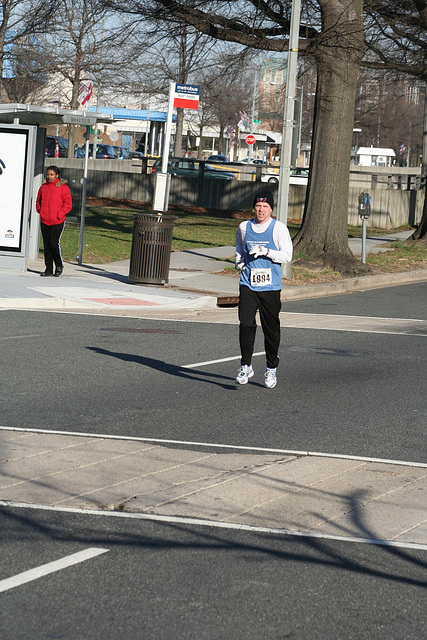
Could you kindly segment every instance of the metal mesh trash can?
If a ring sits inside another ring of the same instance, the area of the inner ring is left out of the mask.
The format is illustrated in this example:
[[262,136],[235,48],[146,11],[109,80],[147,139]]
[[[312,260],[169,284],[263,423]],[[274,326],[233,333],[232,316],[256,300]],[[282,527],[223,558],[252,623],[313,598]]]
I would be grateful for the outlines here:
[[130,282],[137,284],[164,284],[168,282],[173,229],[174,222],[177,217],[144,213],[134,213],[134,223],[129,276]]

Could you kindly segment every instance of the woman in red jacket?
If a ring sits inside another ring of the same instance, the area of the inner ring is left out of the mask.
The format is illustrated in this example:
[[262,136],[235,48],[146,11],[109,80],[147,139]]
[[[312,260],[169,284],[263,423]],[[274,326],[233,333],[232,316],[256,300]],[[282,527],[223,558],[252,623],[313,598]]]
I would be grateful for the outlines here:
[[[61,253],[60,239],[65,225],[66,214],[72,209],[72,201],[70,191],[65,180],[60,180],[60,169],[55,166],[48,166],[46,174],[46,182],[40,187],[37,198],[36,209],[41,218],[41,229],[44,246],[45,271],[40,275],[45,276],[60,276],[63,270],[63,263]],[[55,263],[55,272],[52,270]]]

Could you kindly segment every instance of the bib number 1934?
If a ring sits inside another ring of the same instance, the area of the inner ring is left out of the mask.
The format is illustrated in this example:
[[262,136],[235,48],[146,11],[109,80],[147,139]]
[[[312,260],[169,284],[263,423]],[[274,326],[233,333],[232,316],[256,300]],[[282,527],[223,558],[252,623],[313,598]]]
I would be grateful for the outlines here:
[[257,268],[259,269],[252,269],[250,273],[250,279],[252,287],[261,287],[271,285],[272,281],[271,274],[271,268],[263,269]]

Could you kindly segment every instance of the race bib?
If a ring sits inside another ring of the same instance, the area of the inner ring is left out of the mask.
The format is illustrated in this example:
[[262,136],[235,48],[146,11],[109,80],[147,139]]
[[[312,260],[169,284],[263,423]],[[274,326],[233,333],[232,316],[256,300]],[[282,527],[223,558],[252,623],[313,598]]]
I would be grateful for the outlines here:
[[271,268],[254,268],[256,269],[251,269],[250,274],[250,282],[253,287],[260,287],[267,286],[272,284],[272,279]]

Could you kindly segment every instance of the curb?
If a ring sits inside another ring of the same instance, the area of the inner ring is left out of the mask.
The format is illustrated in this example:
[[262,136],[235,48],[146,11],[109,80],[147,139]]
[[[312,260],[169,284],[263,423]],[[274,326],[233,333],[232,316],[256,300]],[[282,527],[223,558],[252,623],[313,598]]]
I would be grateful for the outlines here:
[[403,284],[426,281],[427,279],[427,269],[414,270],[416,271],[393,273],[359,277],[346,279],[342,281],[325,284],[299,286],[294,288],[285,286],[282,290],[281,300],[292,300],[325,296],[330,296],[379,288],[395,286]]
[[[396,286],[404,284],[427,281],[427,269],[414,270],[416,271],[383,274],[351,278],[336,282],[325,284],[313,284],[309,285],[292,287],[284,285],[281,294],[281,301],[287,301],[337,295],[386,287]],[[238,306],[239,295],[233,295],[216,292],[210,292],[210,295],[217,296],[217,306]],[[207,291],[199,290],[192,288],[187,289],[193,293],[208,294]],[[179,287],[180,291],[185,291],[186,287]]]

